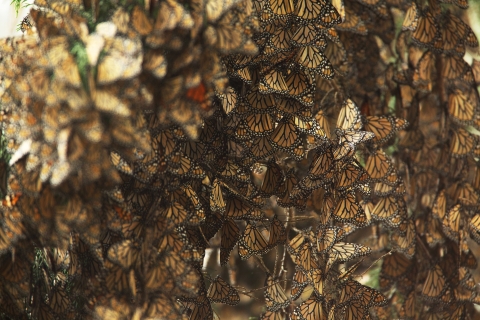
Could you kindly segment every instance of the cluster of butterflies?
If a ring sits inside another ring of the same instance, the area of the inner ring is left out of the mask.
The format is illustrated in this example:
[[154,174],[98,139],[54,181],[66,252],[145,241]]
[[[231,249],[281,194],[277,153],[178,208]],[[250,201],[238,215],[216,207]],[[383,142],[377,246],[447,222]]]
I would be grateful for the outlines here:
[[[0,206],[0,317],[15,319],[214,319],[222,309],[217,303],[247,308],[246,298],[261,292],[262,320],[309,319],[469,318],[474,314],[473,303],[479,303],[474,277],[477,261],[468,240],[480,241],[480,173],[478,169],[479,139],[473,129],[479,127],[479,70],[462,60],[466,50],[479,44],[468,24],[434,0],[427,6],[416,2],[396,0],[351,1],[295,0],[234,0],[148,1],[119,8],[98,2],[37,0],[31,14],[21,22],[22,38],[2,40],[0,50],[2,129],[11,158],[4,171],[7,193]],[[376,289],[358,282],[359,274],[377,258],[382,260]],[[255,291],[243,287],[252,265],[265,284]],[[404,17],[402,31],[396,34],[394,17]],[[444,1],[465,9],[466,1]],[[396,56],[390,49],[395,41]]]

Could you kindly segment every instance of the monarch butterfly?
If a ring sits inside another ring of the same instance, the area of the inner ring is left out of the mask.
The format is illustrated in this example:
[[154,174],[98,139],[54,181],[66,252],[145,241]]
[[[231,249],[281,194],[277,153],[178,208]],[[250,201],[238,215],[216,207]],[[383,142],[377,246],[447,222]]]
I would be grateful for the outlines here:
[[296,128],[295,123],[293,117],[289,116],[284,116],[279,122],[277,126],[274,130],[270,136],[270,142],[274,145],[281,149],[286,149],[297,146],[300,142],[298,129]]
[[395,171],[392,171],[387,177],[384,181],[376,182],[374,188],[374,194],[383,197],[390,195],[399,196],[403,195],[405,191],[403,180],[399,177]]
[[50,302],[49,304],[53,311],[57,314],[63,314],[70,306],[70,301],[65,290],[60,283],[54,287],[51,290],[49,294]]
[[270,114],[264,113],[251,113],[246,116],[247,129],[251,131],[252,135],[265,135],[271,132],[274,128],[274,123],[273,119]]
[[462,215],[463,216],[462,212],[463,212],[461,204],[457,204],[450,209],[447,213],[445,218],[443,219],[442,224],[443,230],[447,237],[457,242],[459,238],[460,224]]
[[457,32],[453,35],[460,37],[459,42],[473,48],[478,47],[478,40],[475,34],[469,26],[458,17],[448,12],[447,17],[447,24],[446,28],[449,28],[453,33],[454,27]]
[[357,226],[362,226],[366,225],[367,221],[365,214],[362,207],[359,204],[356,198],[356,196],[353,190],[346,190],[348,191],[338,192],[338,199],[335,208],[333,212],[333,216],[335,220],[345,223],[351,223]]
[[292,256],[295,256],[297,253],[299,247],[304,243],[305,239],[303,232],[299,232],[295,237],[291,239],[287,245],[287,249]]
[[278,219],[277,215],[275,215],[272,220],[271,223],[270,228],[268,245],[271,247],[275,247],[276,245],[285,243],[287,237],[285,228],[282,222]]
[[360,109],[358,107],[351,99],[347,99],[343,104],[338,116],[336,126],[338,129],[347,130],[359,130],[362,126]]
[[266,0],[266,5],[267,9],[273,13],[274,15],[283,16],[288,16],[294,13],[294,4],[293,0],[268,0],[267,2]]
[[287,296],[279,282],[271,274],[267,274],[267,277],[265,281],[265,286],[266,288],[264,292],[267,309],[272,312],[276,312],[283,308],[285,308],[290,304],[290,300]]
[[334,152],[334,159],[339,160],[352,155],[356,150],[358,144],[368,141],[374,138],[376,136],[372,132],[362,131],[345,131],[337,128],[335,132],[339,139],[338,145]]
[[474,240],[478,243],[480,243],[480,215],[478,214],[477,214],[471,218],[469,222],[469,228],[470,234],[473,240]]
[[130,275],[134,275],[126,271],[120,266],[116,265],[106,262],[104,265],[108,271],[106,276],[105,283],[106,287],[113,292],[121,293],[126,294],[131,294],[136,289],[132,287],[135,283],[131,281]]
[[188,301],[184,304],[185,308],[191,310],[189,317],[190,320],[213,320],[214,316],[213,315],[213,311],[210,303],[204,292],[202,292],[192,301]]
[[292,300],[296,300],[300,297],[303,292],[303,291],[310,283],[311,282],[308,276],[307,277],[307,272],[300,266],[299,265],[295,265],[295,271],[294,275],[292,279],[291,294],[291,298]]
[[156,231],[163,235],[159,239],[158,251],[161,252],[166,250],[169,248],[176,252],[181,252],[185,245],[186,239],[185,229],[183,227],[179,227],[175,229],[173,222],[169,220],[164,219],[158,218],[155,224]]
[[356,299],[349,301],[349,303],[344,306],[342,310],[342,317],[345,319],[351,320],[356,319],[364,319],[368,312],[368,309],[363,306],[360,299]]
[[334,163],[333,155],[331,147],[321,147],[317,149],[312,162],[309,169],[308,177],[313,180],[319,179],[323,179],[335,168]]
[[325,275],[322,269],[317,266],[315,266],[315,267],[311,269],[309,273],[311,281],[310,281],[313,286],[314,290],[315,293],[320,296],[324,294],[323,289],[324,287]]
[[435,301],[441,300],[443,296],[447,293],[448,288],[448,284],[442,270],[438,264],[429,269],[424,285],[422,289],[422,296],[428,301]]
[[326,185],[326,181],[321,179],[317,179],[313,180],[308,177],[306,177],[300,181],[293,189],[291,195],[292,199],[297,200],[307,196],[314,190],[324,187]]
[[227,203],[225,216],[236,219],[258,219],[262,217],[262,212],[253,207],[245,200],[238,195],[231,194],[227,196]]
[[229,160],[224,167],[220,174],[226,179],[240,182],[242,183],[251,181],[250,180],[250,178],[243,168],[240,167],[236,162]]
[[377,180],[382,180],[387,177],[388,174],[393,171],[393,166],[390,160],[383,150],[379,149],[367,157],[365,164],[365,168],[371,179]]
[[323,304],[323,297],[319,296],[315,293],[313,293],[308,300],[305,301],[297,307],[296,307],[291,315],[291,320],[305,320],[322,319],[326,319],[326,316]]
[[212,282],[208,290],[207,295],[210,301],[214,302],[218,302],[230,305],[237,305],[240,300],[237,290],[230,285],[217,275],[215,279]]
[[293,169],[288,171],[285,177],[285,181],[282,184],[280,188],[282,191],[277,201],[278,204],[283,207],[289,207],[294,206],[296,205],[296,201],[294,201],[291,197],[294,186],[298,185],[298,180],[295,174]]
[[236,91],[232,87],[228,86],[225,90],[225,92],[223,93],[216,93],[217,97],[220,99],[223,111],[228,115],[229,114],[235,109],[238,97]]
[[344,2],[343,0],[333,0],[332,3],[332,4],[336,9],[339,14],[339,15],[341,19],[341,23],[344,21],[346,16]]
[[306,108],[304,105],[297,101],[293,99],[283,98],[282,98],[277,99],[276,104],[277,109],[281,114],[286,115],[293,115],[300,114]]
[[314,92],[314,79],[307,71],[303,71],[300,69],[293,69],[288,71],[288,73],[285,79],[286,84],[288,88],[288,95],[294,99],[298,99],[311,93]]
[[434,49],[434,43],[438,40],[441,35],[439,26],[437,21],[432,13],[431,13],[428,8],[419,14],[417,29],[416,27],[412,34],[412,39],[417,45],[425,47]]
[[328,271],[331,267],[331,266],[338,262],[344,262],[349,261],[358,257],[363,256],[370,254],[371,249],[365,246],[357,244],[352,243],[336,242],[328,252],[327,269]]
[[465,156],[472,152],[475,147],[476,147],[477,141],[476,137],[468,132],[462,128],[458,128],[455,130],[451,130],[453,131],[452,135],[452,139],[450,149],[451,154],[455,157],[460,157]]
[[316,28],[312,25],[308,24],[309,25],[299,25],[296,30],[293,34],[291,38],[291,42],[296,46],[298,46],[313,45],[315,41],[319,38],[323,37],[322,33],[317,32]]
[[299,49],[296,57],[296,61],[302,66],[304,70],[313,72],[321,75],[324,79],[329,79],[333,78],[334,74],[333,68],[332,66],[324,54],[315,46],[304,46]]
[[337,42],[327,41],[328,44],[324,53],[335,69],[335,71],[339,71],[341,74],[345,74],[347,71],[347,52],[341,42]]
[[279,188],[281,183],[284,179],[283,173],[280,167],[272,159],[267,165],[266,173],[263,180],[259,190],[261,194],[266,196],[277,195],[279,194]]
[[148,304],[148,308],[146,310],[145,315],[148,317],[161,317],[167,319],[171,319],[181,317],[181,309],[178,303],[174,298],[162,293],[160,293],[150,300]]
[[108,257],[112,262],[114,262],[120,266],[125,270],[129,270],[133,266],[135,266],[138,261],[141,252],[139,247],[133,241],[129,240],[125,240],[121,242],[113,245],[109,248]]
[[440,243],[444,243],[445,241],[445,236],[441,231],[442,228],[440,223],[439,220],[432,218],[434,217],[429,217],[426,223],[426,225],[425,238],[430,247],[434,247],[436,245]]
[[181,176],[194,177],[203,179],[205,177],[205,173],[202,168],[201,168],[191,159],[182,153],[180,152],[175,152],[167,158],[168,167],[167,168],[168,171],[176,175]]
[[263,320],[285,320],[285,318],[284,314],[280,311],[273,312],[271,311],[267,311],[261,315],[260,319]]
[[412,257],[415,253],[416,247],[416,234],[415,227],[414,223],[412,219],[407,219],[402,221],[397,230],[405,230],[403,231],[397,231],[393,233],[390,238],[394,245],[397,250],[402,253],[408,257]]
[[262,255],[269,251],[271,248],[268,243],[265,239],[262,234],[258,229],[254,221],[247,223],[243,236],[240,238],[238,250],[239,250],[239,254],[242,260],[246,260],[253,255]]
[[461,124],[469,124],[474,118],[476,106],[480,103],[479,99],[476,92],[473,88],[469,88],[465,90],[461,90],[456,88],[449,94],[448,101],[448,111],[451,118]]
[[367,116],[365,119],[365,130],[375,133],[375,138],[372,140],[381,145],[388,141],[393,135],[397,131],[405,128],[408,124],[405,120],[397,118],[392,117],[378,116]]
[[291,44],[290,43],[292,36],[292,34],[288,27],[288,25],[286,26],[279,26],[275,29],[273,34],[269,41],[269,43],[272,47],[276,49],[275,51],[279,50],[280,51],[287,50],[289,49]]
[[186,97],[193,101],[197,103],[201,109],[205,111],[209,111],[211,107],[207,99],[208,97],[207,89],[204,83],[202,81],[196,86],[192,87],[188,89],[186,93]]
[[210,207],[213,213],[214,212],[218,212],[216,211],[223,213],[225,212],[226,204],[224,200],[223,194],[220,183],[217,179],[213,182],[213,186],[212,191],[210,195]]
[[383,306],[388,302],[383,295],[376,290],[362,285],[356,281],[352,280],[349,280],[342,284],[342,290],[340,296],[339,302],[339,306],[345,303],[348,305],[353,301],[359,301],[362,306],[367,310],[373,306]]
[[251,142],[247,141],[246,144],[248,148],[247,151],[252,158],[254,160],[267,158],[275,152],[275,150],[270,141],[269,137],[256,137],[258,138],[254,138]]
[[418,25],[420,14],[417,5],[413,2],[410,6],[406,12],[404,20],[402,26],[402,30],[408,30],[415,31]]
[[324,253],[330,250],[337,241],[342,232],[341,231],[339,227],[334,226],[330,226],[328,227],[320,228],[317,239],[317,249],[318,253]]
[[220,263],[222,267],[227,264],[230,254],[233,248],[237,243],[240,237],[240,231],[237,225],[234,220],[229,219],[225,219],[222,226],[221,231],[221,236],[220,259]]
[[380,274],[380,286],[382,290],[386,290],[391,287],[394,283],[398,282],[401,283],[403,278],[405,278],[410,271],[411,273],[413,266],[413,261],[407,258],[402,254],[397,252],[393,252],[393,253],[384,257]]
[[207,45],[215,48],[222,54],[242,53],[247,54],[257,54],[258,49],[251,39],[248,38],[246,33],[243,32],[242,28],[238,28],[231,24],[231,22],[235,15],[232,11],[230,11],[222,17],[220,21],[214,25],[208,25],[203,33]]
[[458,201],[461,204],[465,206],[470,206],[479,202],[479,197],[477,193],[473,188],[471,184],[467,182],[468,183],[463,183],[456,188],[454,196],[454,201]]
[[[141,50],[141,41],[138,39],[132,39],[117,37],[113,40],[111,48],[105,56],[98,62],[97,71],[97,80],[99,84],[108,84],[120,80],[128,80],[138,75],[141,70],[142,59],[138,59],[138,55]],[[116,62],[122,63],[122,68],[116,68],[115,65]],[[127,51],[123,49],[127,47],[131,49]]]
[[433,76],[435,68],[435,58],[434,54],[430,51],[426,51],[422,56],[419,61],[413,75],[413,83],[419,90],[427,92],[431,91],[433,86]]
[[457,80],[461,80],[467,83],[474,83],[474,78],[472,70],[470,66],[461,57],[455,56],[444,56],[443,59],[443,63],[441,73],[444,78],[451,81]]
[[124,173],[132,175],[133,174],[133,170],[131,166],[116,152],[112,151],[111,153],[110,151],[110,156],[112,164],[120,171]]
[[22,33],[28,32],[32,28],[32,24],[30,20],[30,18],[27,14],[22,20],[19,28]]
[[375,206],[371,214],[374,219],[381,221],[390,221],[394,219],[396,215],[402,212],[398,209],[401,205],[397,199],[392,196],[388,196],[380,199],[378,203]]
[[283,75],[280,71],[274,69],[263,75],[260,81],[259,88],[259,93],[271,93],[286,94],[289,89],[286,83],[285,79]]
[[351,161],[337,166],[339,167],[336,171],[336,178],[335,185],[336,189],[340,191],[356,187],[360,184],[365,184],[369,182],[369,177],[368,175],[359,164],[354,161]]
[[338,30],[342,31],[346,31],[359,34],[362,35],[366,35],[367,33],[367,29],[364,22],[362,20],[351,8],[347,7],[346,6],[345,13],[345,18],[342,23],[338,24],[335,28]]

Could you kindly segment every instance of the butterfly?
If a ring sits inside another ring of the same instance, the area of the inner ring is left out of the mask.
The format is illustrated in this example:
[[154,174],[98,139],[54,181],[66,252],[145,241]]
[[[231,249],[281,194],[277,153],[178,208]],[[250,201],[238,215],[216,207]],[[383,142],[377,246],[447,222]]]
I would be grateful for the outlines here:
[[330,227],[319,228],[317,240],[317,249],[318,253],[323,253],[327,252],[340,240],[343,235],[343,232],[341,228],[336,226],[328,226]]
[[442,228],[447,237],[455,241],[458,241],[459,236],[461,219],[463,215],[463,209],[461,204],[457,204],[451,208],[447,212],[442,222]]
[[405,16],[402,26],[402,30],[408,30],[415,31],[418,25],[420,13],[416,4],[416,3],[413,2],[407,10]]
[[208,290],[207,295],[210,301],[214,302],[218,302],[230,305],[235,305],[239,303],[240,299],[237,290],[230,285],[217,275],[217,276],[212,282]]
[[350,189],[337,193],[337,199],[338,199],[333,212],[333,216],[335,220],[345,223],[351,223],[357,226],[363,226],[367,224],[367,219],[365,213],[363,209],[360,205],[358,201],[354,191]]
[[331,248],[328,252],[327,269],[328,271],[331,267],[331,266],[338,262],[344,262],[349,261],[358,257],[363,256],[370,254],[371,250],[367,247],[362,245],[352,243],[336,242]]
[[477,138],[464,129],[462,128],[457,128],[456,130],[452,130],[450,149],[451,154],[455,157],[461,157],[465,156],[469,154],[473,151],[477,144]]
[[392,137],[395,132],[404,128],[409,124],[405,120],[393,117],[377,116],[365,116],[365,122],[364,127],[366,131],[372,132],[375,134],[375,138],[372,140],[380,145],[385,143]]
[[438,264],[436,264],[429,269],[422,290],[422,296],[428,301],[432,301],[444,299],[444,295],[448,294],[449,288],[447,281],[442,270]]
[[382,197],[375,206],[371,214],[372,218],[376,220],[383,221],[395,219],[395,216],[401,212],[399,208],[402,204],[399,204],[399,200],[392,196],[388,196],[386,197]]
[[277,126],[274,130],[270,136],[269,140],[271,144],[281,150],[287,150],[291,148],[299,145],[301,141],[300,139],[300,135],[296,126],[295,125],[294,118],[290,116],[285,116],[278,122]]
[[417,90],[428,92],[432,90],[433,84],[433,75],[435,71],[435,58],[434,54],[430,51],[426,51],[422,56],[418,62],[417,66],[413,75],[413,83],[416,87]]
[[261,315],[260,319],[263,320],[285,320],[285,315],[280,311],[273,312],[271,311],[267,311]]
[[243,235],[240,239],[238,245],[239,254],[243,261],[253,255],[262,255],[268,252],[271,248],[266,240],[262,234],[258,229],[255,222],[247,222],[247,224]]
[[[384,257],[380,274],[380,287],[384,290],[388,289],[395,283],[403,283],[404,287],[409,287],[405,285],[409,282],[402,279],[407,278],[408,273],[411,272],[414,267],[413,261],[408,259],[401,253],[397,252],[393,252],[393,253]],[[413,283],[410,284],[413,285]]]
[[240,231],[237,225],[234,220],[229,219],[225,219],[222,226],[221,231],[221,236],[220,259],[220,263],[222,266],[227,264],[230,254],[233,248],[237,243],[240,237]]
[[296,300],[300,297],[304,290],[311,282],[310,278],[308,277],[307,273],[301,266],[297,265],[295,267],[295,271],[294,275],[292,279],[291,294],[291,298],[292,300]]
[[474,78],[472,70],[469,64],[464,61],[463,58],[456,56],[445,56],[443,59],[443,63],[442,67],[441,74],[444,78],[450,82],[460,80],[464,82],[469,84],[474,83]]
[[412,39],[417,45],[429,48],[434,48],[434,45],[441,35],[440,26],[439,28],[438,22],[433,13],[432,13],[428,8],[419,13],[418,24],[416,28],[412,34]]
[[412,219],[406,219],[401,222],[398,228],[395,232],[391,234],[390,238],[395,248],[406,256],[411,258],[415,254],[416,246],[416,232],[414,222]]
[[451,118],[460,124],[470,124],[474,119],[475,111],[480,102],[476,91],[472,88],[465,88],[465,90],[460,90],[459,88],[455,88],[452,92],[449,93],[448,100],[448,111]]
[[[368,184],[370,179],[366,171],[362,168],[360,164],[353,161],[337,165],[335,187],[338,191],[346,190],[350,188],[355,188],[363,184],[363,185]],[[360,190],[364,190],[361,187]]]
[[354,280],[348,280],[341,284],[341,291],[339,301],[339,306],[346,303],[348,309],[348,305],[353,301],[357,301],[366,309],[367,309],[373,306],[383,306],[388,302],[382,294],[376,290],[369,287],[365,286]]
[[32,27],[33,26],[31,22],[30,18],[27,14],[22,20],[19,28],[22,33],[28,32]]
[[346,31],[359,34],[362,35],[366,35],[367,33],[367,27],[366,27],[364,22],[351,8],[347,7],[345,9],[345,18],[342,23],[338,24],[335,28],[338,30],[342,31]]
[[308,300],[304,301],[303,303],[296,307],[291,315],[291,319],[298,320],[324,319],[326,319],[326,315],[325,306],[323,305],[324,301],[323,297],[319,296],[315,293],[313,293]]
[[290,305],[290,300],[287,296],[279,281],[274,278],[272,274],[267,274],[267,277],[265,281],[265,286],[266,288],[264,292],[267,309],[272,312],[275,312]]

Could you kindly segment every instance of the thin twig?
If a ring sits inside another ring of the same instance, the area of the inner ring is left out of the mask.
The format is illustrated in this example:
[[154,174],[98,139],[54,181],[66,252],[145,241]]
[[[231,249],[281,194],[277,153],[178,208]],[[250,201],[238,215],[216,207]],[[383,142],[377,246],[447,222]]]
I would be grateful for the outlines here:
[[264,263],[262,258],[256,255],[254,255],[254,259],[256,260],[258,264],[264,272],[269,274],[271,273],[269,269],[268,269]]

